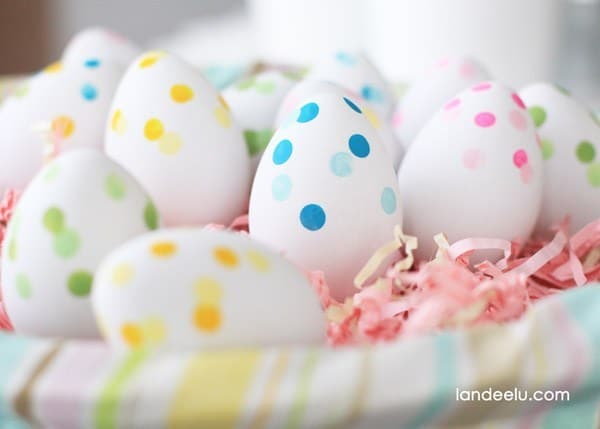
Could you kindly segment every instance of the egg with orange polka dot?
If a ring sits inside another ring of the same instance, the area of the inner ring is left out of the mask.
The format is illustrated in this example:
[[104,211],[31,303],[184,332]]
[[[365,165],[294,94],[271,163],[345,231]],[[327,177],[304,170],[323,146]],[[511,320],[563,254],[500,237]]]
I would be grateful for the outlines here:
[[103,145],[106,119],[108,115],[110,104],[121,75],[121,68],[110,62],[81,60],[68,62],[55,62],[22,83],[18,90],[0,106],[0,173],[0,190],[10,187],[23,189],[44,163],[64,152],[78,148],[91,148],[102,149]]
[[[541,149],[537,139],[536,129],[523,101],[516,92],[498,81],[486,81],[471,86],[448,100],[427,123],[410,146],[398,174],[400,188],[405,202],[405,232],[419,238],[418,258],[433,259],[437,250],[433,237],[444,232],[451,243],[468,238],[487,238],[525,241],[532,233],[541,208],[543,177],[543,169]],[[495,262],[503,255],[500,251],[482,251],[473,256],[473,260],[490,259]]]
[[103,335],[116,350],[148,349],[171,352],[192,351],[221,348],[235,348],[300,344],[322,344],[325,339],[325,318],[317,295],[304,274],[284,258],[242,234],[210,229],[167,229],[146,234],[129,241],[110,253],[103,261],[95,277],[92,301],[97,318],[102,321]]
[[107,154],[128,169],[150,192],[167,225],[200,225],[208,223],[227,224],[246,210],[251,177],[250,160],[241,130],[233,119],[227,103],[196,69],[173,55],[153,50],[137,58],[128,69],[116,93],[108,119],[105,146]]
[[[16,332],[29,335],[61,337],[97,337],[98,333],[90,302],[90,295],[96,269],[100,261],[108,252],[128,239],[159,227],[158,212],[146,192],[124,169],[98,151],[90,149],[78,149],[70,152],[51,162],[38,173],[19,201],[3,242],[1,279],[3,302]],[[135,274],[125,265],[114,271],[114,283],[127,283]]]

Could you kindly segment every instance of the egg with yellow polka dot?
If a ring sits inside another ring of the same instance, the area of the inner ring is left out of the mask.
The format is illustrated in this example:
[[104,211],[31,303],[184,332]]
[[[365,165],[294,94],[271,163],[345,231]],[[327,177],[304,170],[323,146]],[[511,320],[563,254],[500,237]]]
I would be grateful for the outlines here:
[[198,70],[171,54],[160,51],[150,51],[141,55],[129,66],[116,93],[108,119],[105,148],[108,155],[128,169],[148,190],[154,199],[166,225],[201,225],[209,223],[227,224],[246,210],[251,177],[250,160],[241,130],[235,121],[226,102]]
[[[78,149],[61,156],[47,165],[34,179],[23,195],[9,224],[3,245],[1,281],[4,304],[16,331],[27,335],[65,337],[95,337],[99,335],[89,298],[96,269],[100,261],[108,252],[128,239],[159,227],[158,212],[146,192],[124,169],[98,151],[90,149]],[[136,275],[136,270],[124,263],[114,269],[111,280],[117,286],[125,287]],[[159,249],[167,256],[169,249]]]
[[108,61],[118,64],[124,70],[134,58],[141,53],[141,48],[122,35],[110,29],[101,27],[89,27],[75,34],[68,43],[63,53],[63,60],[69,62],[73,61],[78,62],[87,62],[92,65],[97,62]]
[[176,352],[223,348],[273,346],[290,344],[322,344],[325,339],[325,318],[317,295],[304,274],[283,257],[245,235],[221,230],[188,228],[159,230],[133,239],[108,254],[101,264],[95,277],[92,298],[95,315],[102,321],[104,336],[115,349],[123,351],[144,348],[162,351]]
[[122,73],[121,68],[113,63],[99,60],[82,61],[55,62],[22,83],[22,88],[7,99],[0,107],[0,174],[0,189],[11,187],[22,190],[44,163],[64,152],[78,148],[91,148],[102,149],[106,122],[111,101]]

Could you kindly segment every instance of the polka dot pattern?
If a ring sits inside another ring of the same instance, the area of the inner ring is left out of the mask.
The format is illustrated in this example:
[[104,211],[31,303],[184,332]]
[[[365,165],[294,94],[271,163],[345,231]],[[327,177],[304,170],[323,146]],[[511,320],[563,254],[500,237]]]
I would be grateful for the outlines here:
[[213,252],[213,256],[216,261],[222,266],[229,269],[237,267],[239,263],[239,259],[236,253],[229,247],[222,246],[220,247],[216,247]]
[[201,332],[207,334],[212,334],[217,332],[220,328],[223,322],[223,318],[220,306],[223,294],[221,285],[214,279],[209,277],[205,277],[199,279],[194,285],[197,298],[199,302],[194,311],[193,320],[195,327]]
[[314,204],[308,204],[301,209],[300,216],[300,221],[303,227],[310,231],[317,231],[321,229],[325,225],[326,221],[326,215],[324,209],[320,205]]
[[260,273],[264,273],[269,272],[270,268],[270,264],[268,260],[261,252],[254,250],[249,250],[246,252],[246,256],[251,265],[256,271]]
[[119,108],[113,114],[111,121],[111,130],[117,134],[123,136],[127,130],[127,122],[125,117],[123,113]]
[[47,73],[51,74],[60,72],[63,68],[63,66],[61,62],[56,62],[49,65],[44,68],[44,72]]
[[153,244],[150,249],[151,254],[156,257],[160,259],[166,259],[171,257],[177,252],[177,247],[175,243],[168,241],[161,241]]
[[127,263],[121,263],[113,268],[111,276],[111,283],[118,287],[122,287],[131,282],[134,276],[134,270],[132,265]]
[[73,229],[64,228],[54,236],[53,245],[55,251],[58,256],[65,259],[69,259],[75,256],[80,247],[80,240],[79,236],[76,231],[72,230]]
[[513,127],[519,131],[523,131],[527,130],[527,120],[525,116],[521,111],[517,110],[514,110],[509,113],[509,120]]
[[382,192],[380,201],[384,212],[389,215],[395,214],[397,207],[397,199],[394,190],[389,187],[385,187]]
[[213,333],[219,330],[221,326],[222,322],[222,318],[220,310],[216,306],[212,305],[204,304],[199,304],[194,313],[194,323],[198,330],[205,333]]
[[477,84],[472,87],[472,91],[477,92],[483,92],[491,89],[492,88],[492,84],[488,82],[484,82],[484,83]]
[[194,95],[194,92],[190,86],[183,84],[176,84],[171,87],[170,94],[172,100],[177,103],[186,103],[193,99]]
[[381,126],[381,121],[378,116],[372,109],[368,108],[364,108],[363,112],[366,118],[373,127],[374,129],[379,130]]
[[576,150],[576,154],[578,159],[581,163],[588,164],[594,161],[596,155],[596,151],[594,145],[588,141],[583,141],[578,144]]
[[337,52],[335,55],[336,60],[345,66],[349,67],[355,65],[356,61],[356,58],[352,55],[346,52]]
[[588,167],[587,175],[588,181],[593,187],[600,187],[600,163],[594,163]]
[[25,274],[21,273],[16,276],[15,283],[16,289],[19,297],[26,300],[32,297],[33,290],[29,278]]
[[91,58],[84,61],[84,67],[91,69],[95,69],[101,66],[101,62],[99,59],[95,58]]
[[513,93],[512,96],[512,98],[516,105],[521,109],[526,110],[526,106],[525,104],[519,95],[515,93]]
[[372,103],[382,103],[384,100],[383,94],[381,90],[369,84],[362,86],[360,93],[363,98],[368,101]]
[[159,215],[155,205],[151,200],[146,205],[144,209],[144,213],[143,215],[146,226],[149,230],[154,230],[158,229],[159,223]]
[[343,99],[350,108],[357,113],[361,114],[362,112],[360,108],[352,101],[349,99],[345,97],[343,97]]
[[177,154],[182,148],[183,144],[182,140],[178,134],[173,132],[167,132],[160,137],[158,144],[159,151],[163,154],[168,156]]
[[290,177],[286,174],[282,174],[274,178],[272,184],[272,194],[273,198],[277,201],[284,201],[288,199],[291,193],[292,187],[292,182]]
[[496,122],[496,118],[494,114],[490,112],[481,112],[476,115],[474,120],[476,125],[479,127],[484,128],[489,128],[493,126]]
[[281,165],[288,161],[292,154],[293,150],[293,146],[290,140],[285,139],[280,141],[274,149],[272,159],[273,159],[273,163],[277,165]]
[[316,103],[312,102],[304,105],[300,108],[300,111],[296,121],[300,123],[305,123],[309,122],[313,120],[318,116],[319,112],[319,107]]
[[51,123],[51,129],[53,133],[61,139],[66,139],[73,135],[75,128],[75,123],[72,118],[63,115],[55,118]]
[[533,106],[528,109],[536,127],[538,128],[542,126],[545,122],[547,118],[547,114],[544,108],[543,108],[539,106]]
[[106,194],[112,199],[117,201],[123,199],[126,195],[126,186],[124,180],[117,174],[113,173],[106,177],[104,186]]
[[359,158],[365,158],[369,155],[370,151],[370,146],[368,141],[363,135],[359,134],[355,134],[350,137],[348,142],[351,153],[355,156]]
[[332,173],[336,176],[341,177],[349,177],[352,173],[352,156],[345,152],[338,152],[331,157],[330,162],[330,169]]
[[96,100],[98,96],[98,92],[97,88],[93,85],[89,83],[85,83],[81,88],[81,95],[84,100],[88,101],[92,101]]
[[551,159],[555,152],[554,145],[550,140],[546,139],[542,139],[541,142],[541,146],[542,156],[544,160],[548,160]]
[[90,272],[83,270],[73,272],[68,279],[68,289],[71,293],[73,295],[77,297],[87,297],[90,293],[92,288],[93,278],[92,274]]
[[164,128],[163,124],[160,120],[156,118],[152,118],[147,121],[144,127],[144,135],[147,139],[151,141],[155,141],[159,139],[164,133]]
[[165,53],[155,51],[154,52],[150,52],[146,54],[139,60],[138,65],[140,69],[146,69],[151,67],[155,65],[164,54]]
[[55,207],[50,207],[45,213],[43,219],[43,223],[45,227],[49,232],[53,234],[57,234],[64,229],[64,214],[59,208]]

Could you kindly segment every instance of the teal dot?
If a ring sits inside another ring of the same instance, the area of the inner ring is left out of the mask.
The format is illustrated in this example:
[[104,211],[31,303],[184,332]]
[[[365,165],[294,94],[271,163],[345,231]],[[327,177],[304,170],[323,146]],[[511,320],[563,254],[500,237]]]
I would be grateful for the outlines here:
[[110,198],[116,200],[120,200],[124,198],[126,193],[126,186],[124,180],[116,174],[113,173],[107,176],[105,182],[105,190]]
[[349,107],[356,112],[360,114],[362,113],[362,111],[354,102],[349,99],[345,97],[343,97],[344,100]]
[[385,213],[389,215],[393,214],[397,208],[397,201],[395,193],[392,188],[388,187],[383,189],[381,196],[381,205]]
[[290,157],[292,153],[293,149],[292,142],[286,139],[279,142],[276,147],[273,153],[273,160],[274,164],[279,165],[284,164]]
[[87,59],[84,63],[84,65],[86,68],[90,68],[92,69],[97,68],[99,67],[101,63],[99,59],[95,58],[89,58],[91,59]]
[[353,66],[356,62],[356,58],[352,55],[346,52],[339,51],[341,52],[337,52],[335,56],[336,60],[345,66]]
[[87,83],[82,86],[81,90],[81,94],[83,98],[87,101],[94,101],[98,96],[98,91],[97,89],[94,85]]
[[331,157],[330,162],[330,168],[333,174],[339,177],[346,177],[352,175],[352,159],[351,155],[345,152],[338,152]]
[[316,118],[319,112],[319,107],[316,103],[312,102],[306,104],[300,108],[300,112],[298,116],[297,121],[301,123],[305,123],[311,121]]
[[284,174],[278,176],[273,180],[272,185],[272,194],[274,199],[278,201],[285,201],[289,196],[291,192],[292,188],[292,182],[289,176]]
[[383,94],[381,90],[370,85],[364,85],[361,90],[361,96],[367,101],[375,103],[379,103],[383,102]]
[[85,297],[89,295],[91,291],[92,287],[93,279],[93,275],[89,272],[84,270],[80,270],[72,273],[69,277],[67,283],[68,288],[71,293],[72,294],[77,297]]
[[17,292],[20,297],[24,299],[29,299],[32,295],[32,289],[30,281],[28,277],[25,274],[21,273],[16,276],[15,283]]
[[65,228],[55,235],[53,243],[54,249],[58,256],[67,259],[73,257],[77,252],[80,246],[80,239],[77,233],[73,230]]
[[149,230],[156,230],[159,225],[159,215],[157,210],[155,206],[151,200],[146,205],[144,211],[144,220],[146,225]]
[[300,215],[300,219],[301,223],[307,230],[312,231],[316,231],[321,229],[324,225],[326,221],[326,216],[325,212],[322,207],[316,204],[308,204],[301,210]]
[[355,134],[350,137],[349,142],[349,146],[350,150],[355,156],[360,158],[364,158],[368,156],[370,152],[370,146],[367,140],[363,135],[359,134]]

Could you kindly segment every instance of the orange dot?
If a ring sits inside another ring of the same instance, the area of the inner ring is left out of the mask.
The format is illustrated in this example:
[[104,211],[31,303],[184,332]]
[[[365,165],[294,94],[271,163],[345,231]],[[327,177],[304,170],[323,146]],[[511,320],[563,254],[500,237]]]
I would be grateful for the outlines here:
[[222,322],[222,318],[220,310],[216,306],[210,305],[206,305],[200,304],[196,309],[194,313],[194,323],[197,328],[201,331],[209,333],[213,333],[217,331],[220,327]]
[[140,347],[143,343],[143,334],[141,329],[136,325],[127,323],[121,326],[121,333],[122,337],[126,344],[132,347]]
[[49,73],[56,73],[62,70],[62,63],[60,62],[55,62],[45,67],[44,72]]
[[231,249],[227,247],[218,247],[214,249],[213,255],[216,261],[222,265],[227,268],[235,268],[238,264],[238,258],[235,252]]
[[151,253],[155,256],[161,258],[167,258],[172,256],[176,251],[176,245],[172,242],[162,241],[164,242],[158,242],[153,244],[151,248]]
[[58,116],[52,121],[51,125],[51,129],[54,134],[60,138],[64,139],[69,137],[73,134],[75,127],[75,123],[70,117],[66,116]]
[[154,141],[158,140],[164,133],[164,127],[161,121],[156,118],[152,118],[146,122],[144,129],[144,133],[145,137],[149,140]]
[[152,66],[165,54],[161,52],[153,51],[155,52],[150,52],[145,55],[140,59],[139,64],[138,64],[140,68],[147,68]]
[[182,84],[172,85],[170,93],[171,97],[175,102],[180,103],[185,103],[189,101],[194,97],[194,93],[192,89],[187,85]]

